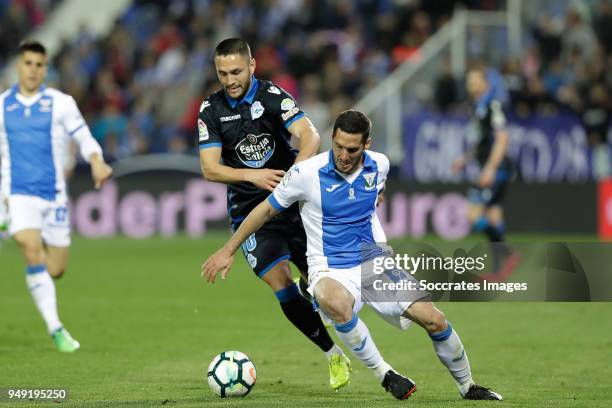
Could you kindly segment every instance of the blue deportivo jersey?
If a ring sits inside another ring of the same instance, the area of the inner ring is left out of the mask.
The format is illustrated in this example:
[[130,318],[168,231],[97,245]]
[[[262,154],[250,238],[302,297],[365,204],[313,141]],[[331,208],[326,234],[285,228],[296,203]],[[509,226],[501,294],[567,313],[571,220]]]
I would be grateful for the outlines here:
[[382,250],[375,244],[386,242],[386,237],[376,213],[377,196],[384,188],[389,168],[389,160],[384,154],[366,150],[362,167],[350,175],[344,175],[336,170],[331,150],[293,165],[268,199],[272,206],[282,211],[297,201],[303,203],[300,211],[307,237],[307,253],[309,268],[317,269],[328,268],[352,268],[378,255],[382,255]]
[[66,190],[62,159],[65,144],[69,137],[73,137],[80,143],[83,153],[83,146],[87,147],[86,152],[101,152],[100,148],[93,138],[73,98],[55,89],[43,85],[37,95],[27,98],[18,93],[18,86],[16,85],[0,94],[0,122],[1,192],[4,197],[15,194],[35,196],[48,200],[66,197]]

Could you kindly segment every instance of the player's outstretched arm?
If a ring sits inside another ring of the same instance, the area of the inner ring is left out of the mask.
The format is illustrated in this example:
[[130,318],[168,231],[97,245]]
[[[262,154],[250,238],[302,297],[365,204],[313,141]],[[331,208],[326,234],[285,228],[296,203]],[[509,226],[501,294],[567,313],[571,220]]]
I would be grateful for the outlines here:
[[272,191],[280,181],[285,173],[283,170],[273,169],[237,169],[221,164],[221,147],[211,147],[200,150],[200,165],[204,178],[209,181],[227,184],[233,184],[243,182],[249,182],[262,189]]
[[289,132],[300,140],[300,146],[299,153],[295,160],[295,163],[305,160],[315,155],[319,152],[320,144],[320,135],[310,120],[306,117],[302,117],[291,124],[288,129]]
[[252,234],[261,228],[262,225],[279,213],[267,200],[265,200],[252,210],[247,217],[225,245],[205,261],[202,265],[201,277],[210,283],[214,283],[217,274],[221,271],[221,278],[225,279],[232,265],[234,254],[243,242]]
[[98,189],[112,176],[113,169],[106,163],[101,155],[97,153],[93,153],[90,157],[90,164],[95,188]]

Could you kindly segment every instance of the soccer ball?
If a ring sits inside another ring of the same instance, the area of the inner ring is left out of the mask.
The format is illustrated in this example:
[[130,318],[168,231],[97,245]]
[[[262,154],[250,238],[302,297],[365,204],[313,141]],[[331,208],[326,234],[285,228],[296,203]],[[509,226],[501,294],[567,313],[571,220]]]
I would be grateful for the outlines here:
[[228,397],[246,396],[251,391],[255,384],[256,380],[256,369],[254,364],[244,353],[237,351],[226,351],[215,356],[208,368],[207,377],[209,386],[214,393],[223,398]]

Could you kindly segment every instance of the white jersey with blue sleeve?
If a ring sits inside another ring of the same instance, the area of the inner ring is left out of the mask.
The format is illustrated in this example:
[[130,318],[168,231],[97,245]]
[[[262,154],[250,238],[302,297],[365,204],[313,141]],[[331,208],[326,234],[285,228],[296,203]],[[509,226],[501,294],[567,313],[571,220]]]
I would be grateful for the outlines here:
[[100,146],[92,135],[72,97],[57,90],[43,85],[37,95],[27,98],[17,92],[19,86],[15,85],[0,95],[0,123],[1,191],[3,196],[20,195],[34,196],[51,201],[66,199],[66,189],[62,159],[65,144],[72,137],[79,145],[82,156],[87,162],[93,153],[103,154]]
[[375,244],[386,242],[386,237],[376,213],[376,205],[379,193],[383,190],[389,169],[389,161],[385,155],[371,151],[365,151],[362,167],[350,175],[344,175],[336,170],[331,150],[292,166],[268,199],[271,205],[278,210],[282,211],[298,200],[302,202],[301,215],[307,237],[307,252],[309,272],[329,268],[345,269],[353,267],[382,254],[382,249]]

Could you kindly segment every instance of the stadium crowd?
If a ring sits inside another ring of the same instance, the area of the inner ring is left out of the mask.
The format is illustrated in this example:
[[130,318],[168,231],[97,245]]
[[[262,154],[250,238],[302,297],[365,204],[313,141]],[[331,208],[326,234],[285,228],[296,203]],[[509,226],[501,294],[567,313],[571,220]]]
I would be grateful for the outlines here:
[[[269,0],[254,2],[243,0],[134,0],[105,38],[95,38],[83,23],[77,37],[65,41],[50,67],[49,82],[74,96],[110,160],[148,152],[195,152],[195,126],[198,110],[203,97],[218,87],[212,61],[212,48],[220,39],[230,36],[243,36],[252,46],[257,63],[257,76],[273,81],[294,95],[319,129],[324,129],[331,118],[354,102],[403,61],[419,58],[419,47],[450,18],[456,6],[494,11],[505,5],[503,1],[490,0],[442,1],[430,2],[415,0]],[[549,114],[569,109],[581,115],[591,140],[604,140],[610,117],[610,90],[612,82],[612,3],[605,1],[575,2],[555,13],[543,13],[532,23],[524,53],[508,59],[500,70],[508,85],[511,107],[518,115]],[[12,2],[4,0],[1,9],[2,18],[21,25],[8,36],[1,35],[0,52],[7,53],[25,34],[25,30],[44,21],[44,12],[60,1],[53,0],[23,0]],[[437,81],[431,108],[445,111],[466,105],[461,80],[452,76],[449,71]],[[11,18],[18,8],[22,19]],[[1,24],[4,33],[8,26]]]

